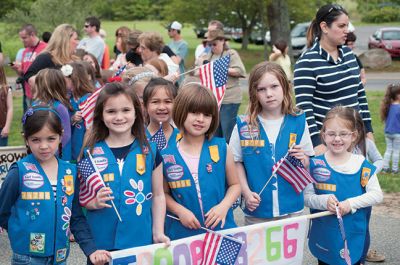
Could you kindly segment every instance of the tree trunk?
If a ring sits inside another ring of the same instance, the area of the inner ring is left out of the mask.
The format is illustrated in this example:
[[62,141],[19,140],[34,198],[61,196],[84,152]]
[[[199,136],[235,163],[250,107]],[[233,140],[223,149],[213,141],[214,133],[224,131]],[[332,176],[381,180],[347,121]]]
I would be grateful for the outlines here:
[[292,59],[292,48],[290,36],[290,22],[288,6],[286,0],[276,1],[272,0],[267,7],[267,14],[269,26],[270,26],[271,41],[272,45],[276,40],[281,39],[285,40],[288,44],[289,49],[289,53]]

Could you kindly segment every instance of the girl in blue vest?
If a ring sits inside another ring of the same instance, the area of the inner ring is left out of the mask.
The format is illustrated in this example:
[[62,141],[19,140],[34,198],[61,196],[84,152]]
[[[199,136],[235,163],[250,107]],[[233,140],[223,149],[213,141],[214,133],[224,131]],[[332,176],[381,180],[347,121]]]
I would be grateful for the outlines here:
[[148,120],[148,124],[146,132],[147,137],[150,141],[154,140],[155,142],[157,137],[153,137],[162,125],[162,130],[165,136],[166,140],[168,144],[172,144],[176,142],[179,131],[171,124],[172,122],[171,118],[174,101],[177,94],[177,91],[173,83],[163,78],[153,78],[146,86],[144,90],[143,97],[144,107],[145,107]]
[[171,221],[166,229],[167,234],[173,239],[177,239],[203,233],[202,226],[217,230],[236,227],[233,217],[232,206],[240,194],[240,185],[236,174],[232,155],[224,139],[212,136],[218,126],[218,107],[215,97],[210,90],[196,83],[190,83],[182,88],[175,101],[172,113],[173,119],[182,135],[180,140],[171,144],[161,152],[163,158],[164,188],[166,193],[167,209],[181,221]]
[[[313,158],[310,163],[310,172],[317,183],[306,187],[305,194],[305,204],[314,212],[322,210],[328,210],[336,214],[336,206],[343,217],[344,228],[347,239],[348,249],[353,264],[359,264],[362,256],[367,227],[367,208],[383,200],[382,192],[375,172],[376,168],[366,160],[364,156],[351,153],[352,149],[358,138],[356,119],[353,109],[339,106],[329,111],[323,123],[321,132],[322,140],[327,148],[327,153]],[[317,218],[312,220],[309,236],[309,247],[311,252],[318,260],[319,264],[333,264],[337,265],[346,264],[344,257],[344,244],[336,216],[326,216],[328,217]]]
[[86,101],[87,99],[95,89],[92,83],[88,78],[88,74],[85,67],[82,62],[74,62],[69,64],[64,65],[61,69],[66,81],[66,85],[70,95],[69,100],[71,107],[70,113],[71,119],[71,132],[72,154],[72,160],[76,161],[78,157],[82,147],[83,141],[86,131],[85,124],[80,110],[79,105]]
[[69,111],[72,109],[68,97],[68,93],[65,80],[63,75],[61,71],[56,69],[42,69],[37,75],[35,79],[35,87],[34,98],[36,99],[33,103],[33,105],[46,105],[52,107],[56,110],[62,121],[63,130],[62,141],[62,149],[61,158],[65,161],[71,161],[71,124]]
[[[297,110],[292,101],[291,88],[285,72],[277,63],[264,62],[255,66],[250,73],[249,82],[249,106],[247,115],[238,117],[236,126],[231,136],[230,145],[233,151],[234,158],[242,189],[242,195],[245,201],[245,224],[247,225],[279,218],[284,218],[300,214],[304,207],[303,193],[298,194],[290,184],[282,177],[277,174],[272,175],[272,166],[288,153],[300,160],[306,167],[308,163],[308,156],[313,155],[312,143],[306,126],[305,115]],[[269,179],[268,184],[260,195],[259,194]]]
[[[57,158],[56,154],[61,152],[61,139],[63,131],[59,114],[52,108],[37,106],[27,110],[22,119],[24,136],[27,147],[28,155],[24,158],[11,166],[9,171],[0,191],[0,226],[7,230],[13,252],[11,264],[65,264],[69,253],[69,240],[71,211],[75,188],[76,166]],[[94,260],[100,251],[93,251],[89,257]]]
[[[169,239],[164,235],[165,199],[163,188],[161,158],[158,154],[154,143],[148,143],[146,138],[144,121],[139,100],[135,93],[120,83],[113,82],[105,85],[99,94],[94,112],[93,126],[84,148],[89,150],[106,186],[98,191],[96,197],[83,205],[88,209],[86,217],[91,230],[87,232],[92,234],[95,244],[99,248],[109,250],[117,250],[163,242],[169,244]],[[113,201],[121,216],[122,222],[118,220],[115,210],[112,208],[110,200]]]

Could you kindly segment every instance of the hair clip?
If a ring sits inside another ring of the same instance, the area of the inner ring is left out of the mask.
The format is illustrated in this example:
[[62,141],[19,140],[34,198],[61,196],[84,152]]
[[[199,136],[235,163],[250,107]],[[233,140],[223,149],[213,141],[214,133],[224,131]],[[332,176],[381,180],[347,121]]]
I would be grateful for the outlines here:
[[22,124],[24,125],[26,122],[27,118],[31,116],[37,111],[48,111],[54,113],[60,120],[62,122],[61,118],[57,111],[56,110],[46,106],[42,107],[41,106],[39,107],[33,107],[35,108],[30,107],[25,113],[22,118]]
[[152,72],[145,72],[141,73],[132,77],[128,83],[129,86],[133,85],[134,83],[143,78],[148,77],[153,77],[156,75]]
[[61,68],[61,71],[65,77],[70,77],[72,75],[73,71],[73,67],[71,65],[67,64],[65,66],[64,64]]
[[33,108],[29,108],[24,114],[22,118],[22,124],[25,124],[27,117],[32,116],[34,112]]

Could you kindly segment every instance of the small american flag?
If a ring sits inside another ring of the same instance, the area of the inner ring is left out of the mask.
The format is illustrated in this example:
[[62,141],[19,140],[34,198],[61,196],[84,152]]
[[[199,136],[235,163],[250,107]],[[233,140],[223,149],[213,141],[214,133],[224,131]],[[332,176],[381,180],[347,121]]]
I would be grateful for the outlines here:
[[351,259],[349,253],[345,231],[344,226],[343,220],[338,206],[336,206],[336,213],[338,221],[340,231],[342,238],[344,242],[344,250],[343,257],[345,260],[347,265],[351,265]]
[[220,106],[222,102],[225,93],[226,85],[228,77],[228,71],[230,60],[230,55],[223,57],[219,59],[203,65],[199,69],[201,84],[210,89],[211,89],[217,100],[218,106]]
[[282,158],[273,166],[273,171],[275,171],[283,177],[287,181],[290,183],[297,193],[301,193],[309,183],[315,183],[315,181],[306,169],[299,159],[289,155]]
[[83,102],[79,105],[79,108],[82,112],[82,117],[84,120],[86,128],[91,127],[91,126],[93,123],[94,110],[96,103],[98,97],[100,92],[101,92],[102,88],[100,88],[97,90],[91,95]]
[[160,127],[153,136],[151,136],[149,140],[157,144],[157,148],[159,151],[164,149],[165,148],[167,144],[167,140],[163,131],[162,124],[160,124]]
[[202,265],[213,265],[217,264],[222,265],[234,265],[239,254],[242,244],[238,241],[229,238],[221,234],[212,232],[207,232],[204,240],[203,247],[203,256]]
[[80,205],[84,206],[90,201],[96,197],[97,192],[100,188],[105,187],[102,177],[97,173],[95,166],[89,158],[83,158],[78,164],[79,177],[80,181],[79,199]]

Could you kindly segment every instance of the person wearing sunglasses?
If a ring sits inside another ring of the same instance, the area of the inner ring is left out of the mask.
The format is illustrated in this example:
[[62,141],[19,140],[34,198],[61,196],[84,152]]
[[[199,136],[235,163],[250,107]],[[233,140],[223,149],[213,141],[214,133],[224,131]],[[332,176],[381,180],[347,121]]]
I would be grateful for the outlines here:
[[215,29],[208,31],[206,40],[207,44],[210,48],[210,52],[202,54],[196,61],[196,67],[221,58],[230,54],[230,61],[228,71],[228,78],[224,97],[220,109],[220,119],[218,128],[215,136],[224,137],[227,143],[229,143],[230,137],[235,124],[236,124],[236,118],[242,99],[242,93],[239,82],[239,78],[245,77],[246,71],[243,63],[237,51],[229,48],[227,44],[227,38],[226,38],[223,30],[219,29]]
[[86,17],[84,25],[84,29],[83,29],[87,36],[87,37],[83,38],[79,43],[78,48],[83,49],[87,52],[92,54],[95,55],[98,62],[102,62],[104,53],[105,45],[104,41],[101,37],[99,32],[101,23],[99,19],[95,17]]

